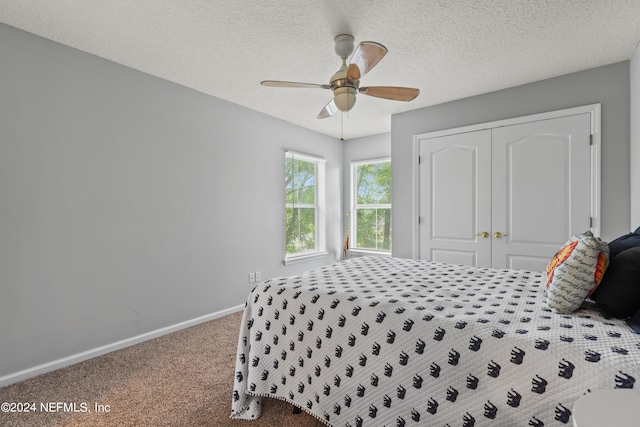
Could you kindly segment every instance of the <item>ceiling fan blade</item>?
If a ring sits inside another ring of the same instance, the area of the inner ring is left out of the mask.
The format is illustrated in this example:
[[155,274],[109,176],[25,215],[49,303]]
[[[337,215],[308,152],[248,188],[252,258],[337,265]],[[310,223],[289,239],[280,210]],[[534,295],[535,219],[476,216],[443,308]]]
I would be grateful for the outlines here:
[[360,43],[353,54],[347,73],[347,78],[358,80],[364,75],[376,66],[388,51],[387,48],[380,44],[375,42],[366,41]]
[[338,109],[334,101],[334,99],[333,98],[330,102],[325,105],[325,106],[318,115],[317,118],[320,119],[327,118],[333,116],[338,110]]
[[362,87],[359,89],[359,93],[380,98],[402,101],[410,101],[416,98],[419,94],[420,90],[415,88],[384,86],[374,86],[370,87]]
[[260,83],[264,86],[275,87],[280,87],[303,88],[316,88],[329,89],[332,87],[327,84],[319,84],[305,83],[282,81],[269,80],[265,80]]

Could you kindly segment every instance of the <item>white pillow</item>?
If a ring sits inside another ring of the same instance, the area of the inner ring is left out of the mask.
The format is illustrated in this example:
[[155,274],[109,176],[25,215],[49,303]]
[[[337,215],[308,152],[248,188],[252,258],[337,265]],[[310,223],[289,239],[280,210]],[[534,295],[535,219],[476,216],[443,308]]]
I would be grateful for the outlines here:
[[609,262],[609,248],[607,243],[594,236],[590,231],[572,236],[551,260],[547,268],[546,303],[554,312],[566,314],[575,311],[590,294],[594,291],[601,281]]

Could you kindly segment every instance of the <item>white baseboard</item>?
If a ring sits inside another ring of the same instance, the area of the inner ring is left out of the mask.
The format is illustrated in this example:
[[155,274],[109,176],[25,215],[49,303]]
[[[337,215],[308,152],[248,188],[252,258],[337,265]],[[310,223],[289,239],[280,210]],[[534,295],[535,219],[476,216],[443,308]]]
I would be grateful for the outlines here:
[[0,377],[0,388],[49,372],[77,363],[152,339],[225,316],[240,311],[244,310],[244,304],[176,324],[149,332],[83,352],[49,362],[7,375]]

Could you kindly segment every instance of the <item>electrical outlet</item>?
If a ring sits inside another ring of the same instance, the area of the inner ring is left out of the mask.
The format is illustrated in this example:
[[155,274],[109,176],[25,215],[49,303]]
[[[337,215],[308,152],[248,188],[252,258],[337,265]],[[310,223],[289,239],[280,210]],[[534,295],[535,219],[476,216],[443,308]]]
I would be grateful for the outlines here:
[[255,273],[251,272],[253,273],[249,273],[249,283],[253,283],[257,280],[256,279]]
[[255,281],[260,281],[261,279],[261,275],[260,271],[256,271],[255,274]]

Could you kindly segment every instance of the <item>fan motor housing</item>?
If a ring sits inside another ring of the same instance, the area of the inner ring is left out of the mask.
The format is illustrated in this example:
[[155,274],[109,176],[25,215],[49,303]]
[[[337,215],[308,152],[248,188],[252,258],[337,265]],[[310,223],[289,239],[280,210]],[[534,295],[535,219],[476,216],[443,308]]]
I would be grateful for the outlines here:
[[357,91],[359,84],[359,80],[349,79],[347,76],[347,68],[346,64],[342,64],[344,65],[331,77],[330,81],[331,89],[335,91],[335,89],[345,87],[350,87]]
[[347,77],[347,72],[348,68],[346,64],[346,56],[343,60],[343,64],[340,69],[331,78],[330,85],[334,95],[334,102],[338,110],[345,112],[350,111],[356,103],[356,95],[359,84],[359,80],[351,79]]

